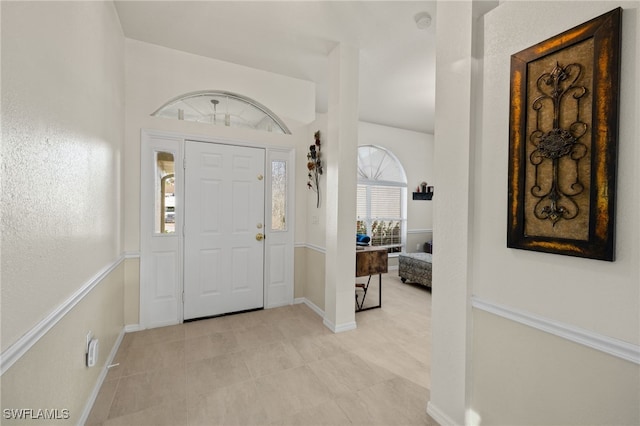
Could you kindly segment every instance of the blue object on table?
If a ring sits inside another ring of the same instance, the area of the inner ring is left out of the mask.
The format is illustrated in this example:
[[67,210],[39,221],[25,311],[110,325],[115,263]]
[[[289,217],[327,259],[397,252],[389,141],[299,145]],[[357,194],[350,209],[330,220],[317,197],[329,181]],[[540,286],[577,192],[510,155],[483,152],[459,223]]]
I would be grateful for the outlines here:
[[356,244],[360,246],[368,246],[371,239],[370,238],[370,237],[364,234],[356,234]]

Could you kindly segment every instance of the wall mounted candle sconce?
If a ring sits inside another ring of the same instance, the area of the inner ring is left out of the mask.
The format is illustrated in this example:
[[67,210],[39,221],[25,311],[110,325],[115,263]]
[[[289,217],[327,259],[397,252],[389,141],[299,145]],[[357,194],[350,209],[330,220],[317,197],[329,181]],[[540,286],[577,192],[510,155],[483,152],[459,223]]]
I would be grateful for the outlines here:
[[308,163],[307,162],[308,174],[308,178],[307,187],[315,192],[316,192],[317,200],[316,207],[319,208],[320,200],[320,196],[319,179],[323,172],[321,153],[320,131],[316,131],[314,134],[315,143],[309,147],[309,151],[307,155]]

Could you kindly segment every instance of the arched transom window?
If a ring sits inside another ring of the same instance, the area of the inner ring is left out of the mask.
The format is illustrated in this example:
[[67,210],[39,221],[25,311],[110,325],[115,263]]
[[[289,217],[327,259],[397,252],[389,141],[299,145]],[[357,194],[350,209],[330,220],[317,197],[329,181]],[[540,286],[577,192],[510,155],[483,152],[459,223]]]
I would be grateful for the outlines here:
[[380,147],[368,145],[358,147],[357,221],[357,234],[367,234],[371,239],[371,245],[387,247],[390,253],[402,251],[406,237],[406,197],[407,179],[403,167],[396,157],[389,151]]
[[192,121],[232,127],[249,128],[268,132],[292,134],[282,120],[265,106],[254,100],[239,94],[222,91],[200,91],[185,94],[171,100],[154,112],[152,116],[171,118],[178,120]]

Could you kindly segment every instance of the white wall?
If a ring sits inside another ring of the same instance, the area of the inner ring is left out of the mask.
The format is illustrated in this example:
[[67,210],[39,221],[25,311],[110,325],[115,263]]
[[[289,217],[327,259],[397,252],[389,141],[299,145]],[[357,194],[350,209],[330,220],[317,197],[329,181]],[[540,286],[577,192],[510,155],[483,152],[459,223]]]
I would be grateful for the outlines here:
[[[640,177],[637,166],[640,156],[637,139],[639,133],[637,96],[640,73],[637,62],[638,51],[637,12],[638,2],[628,2],[637,9],[625,10],[623,16],[622,57],[617,211],[616,220],[616,262],[606,262],[510,249],[505,246],[507,191],[503,190],[507,181],[508,149],[508,125],[503,125],[509,114],[509,87],[502,82],[509,81],[510,55],[617,7],[619,2],[588,2],[576,8],[574,4],[557,2],[541,8],[533,2],[514,2],[501,5],[485,17],[484,96],[483,136],[476,161],[479,165],[475,178],[477,213],[474,218],[474,294],[480,297],[629,342],[640,344],[640,323],[638,315],[640,292],[640,243]],[[525,17],[530,24],[530,31],[517,31],[515,24]],[[494,271],[500,269],[500,279],[495,279]],[[602,309],[603,306],[615,306],[615,309]]]
[[[433,168],[433,152],[434,138],[432,134],[422,133],[364,122],[359,122],[358,133],[358,145],[375,145],[388,149],[397,157],[406,172],[408,181],[408,201],[407,206],[408,228],[412,230],[432,229],[433,211],[432,204],[428,202],[420,202],[411,200],[411,192],[423,181],[427,181],[430,185],[434,185]],[[326,114],[318,114],[317,120],[309,126],[306,138],[300,144],[297,161],[300,166],[297,176],[299,182],[298,189],[299,203],[297,207],[303,217],[297,221],[297,231],[296,241],[303,241],[324,248],[325,228],[325,205],[321,202],[320,207],[316,209],[316,201],[314,192],[306,189],[307,174],[306,165],[306,155],[308,151],[308,146],[313,143],[313,134],[316,130],[320,130],[324,143],[331,143],[326,137]],[[326,176],[322,176],[321,181],[321,195],[326,193]],[[318,218],[316,224],[314,220],[314,216]],[[306,209],[306,213],[301,212]]]
[[470,194],[470,155],[476,134],[473,130],[472,109],[472,79],[474,62],[472,58],[473,36],[473,9],[479,2],[458,2],[444,1],[437,4],[436,29],[437,40],[446,42],[437,43],[436,54],[436,102],[434,164],[434,172],[437,185],[434,196],[434,233],[432,316],[431,393],[427,411],[442,424],[464,424],[465,412],[467,395],[470,309],[469,260]]
[[[0,205],[2,216],[2,370],[11,365],[2,376],[2,409],[37,408],[68,408],[70,417],[59,424],[77,424],[123,326],[122,203],[122,155],[124,124],[124,38],[114,6],[109,2],[1,2],[2,20],[2,201]],[[86,335],[90,329],[101,342],[97,368],[86,368],[84,362]],[[88,292],[71,304],[72,295],[89,288]],[[97,277],[106,267],[110,272]],[[11,424],[3,415],[2,423]]]
[[[304,126],[314,119],[315,88],[313,83],[162,47],[138,41],[126,39],[126,118],[125,206],[126,213],[125,248],[129,251],[139,251],[139,198],[140,132],[142,128],[180,132],[186,134],[212,136],[246,141],[274,146],[295,146]],[[257,131],[181,121],[149,116],[158,108],[170,99],[186,93],[208,89],[225,90],[248,96],[266,106],[284,120],[294,135],[271,134]]]
[[[456,179],[455,169],[466,162],[465,155],[471,153],[469,185],[471,205],[466,216],[471,224],[467,237],[469,259],[460,269],[468,269],[467,284],[459,283],[459,292],[447,291],[447,297],[434,297],[434,374],[432,395],[445,418],[476,424],[639,424],[640,368],[637,363],[611,353],[610,348],[619,347],[638,357],[640,338],[640,180],[637,165],[640,160],[639,135],[640,66],[639,7],[638,2],[558,2],[514,1],[502,3],[484,17],[484,34],[474,34],[484,52],[477,63],[472,55],[451,62],[451,71],[463,70],[467,63],[481,65],[480,103],[471,115],[478,123],[479,132],[469,136],[455,158],[453,149],[445,149],[447,157],[436,155],[436,163],[445,162],[438,179]],[[620,119],[616,228],[616,262],[607,262],[506,248],[510,55],[622,5],[623,5]],[[439,247],[434,260],[434,286],[438,286],[437,268],[452,268],[463,253]],[[436,206],[437,240],[444,226],[464,225],[464,219],[448,214],[449,208],[437,202]],[[438,26],[457,25],[460,21],[459,14],[443,21],[438,4]],[[462,309],[456,317],[445,317],[445,312],[463,308],[473,303],[470,322]],[[457,358],[457,369],[448,371],[447,359]],[[548,324],[547,332],[525,324],[531,318],[533,325]],[[574,333],[586,336],[580,343],[567,339]],[[602,351],[585,345],[586,340],[602,344]],[[563,338],[555,335],[559,330],[570,330]],[[450,110],[446,118],[454,121],[457,115]],[[446,335],[441,332],[446,328],[457,331]],[[436,136],[441,143],[436,120]],[[449,373],[448,384],[442,380]]]
[[[552,2],[542,7],[536,2],[505,2],[485,16],[482,142],[477,146],[475,182],[475,211],[472,236],[473,265],[471,274],[474,296],[481,300],[537,316],[553,323],[576,328],[596,337],[634,345],[640,344],[640,180],[637,165],[640,161],[639,126],[640,37],[638,26],[640,15],[638,2],[582,2],[578,8],[574,2]],[[616,229],[616,261],[608,262],[518,250],[506,248],[508,132],[510,55],[611,10],[623,5],[621,82]],[[637,424],[640,420],[639,399],[640,368],[636,364],[544,334],[527,327],[520,327],[517,340],[507,341],[497,335],[512,326],[507,324],[498,327],[496,323],[505,322],[474,311],[474,410],[488,423],[507,423],[518,419],[521,423],[604,424]],[[511,392],[508,384],[514,380],[514,371],[529,371],[518,376],[518,392]],[[521,349],[526,342],[536,342],[524,356]],[[497,340],[501,343],[490,350],[486,342]],[[520,31],[521,22],[527,22],[528,31]],[[545,410],[530,409],[536,405],[551,407]],[[501,360],[498,364],[488,361],[497,357]]]
[[[331,143],[327,130],[327,114],[318,114],[316,119],[308,128],[306,136],[299,146],[297,157],[299,168],[297,176],[297,183],[300,190],[299,194],[301,203],[297,215],[300,219],[298,224],[305,227],[304,232],[305,239],[302,240],[296,237],[296,241],[302,241],[318,248],[325,249],[326,210],[327,184],[326,168],[320,178],[320,202],[318,206],[316,193],[307,187],[308,178],[307,159],[307,155],[310,145],[314,144],[314,133],[320,130],[321,142],[321,151],[323,158],[326,156],[326,145]],[[326,158],[322,161],[325,165]]]
[[2,109],[3,139],[2,244],[2,350],[6,348],[67,298],[98,271],[121,255],[121,182],[124,93],[123,56],[123,36],[112,4],[83,2],[74,4],[17,2],[2,2]]
[[[126,69],[126,127],[124,195],[125,209],[125,251],[137,254],[140,248],[140,129],[158,130],[188,135],[220,138],[241,143],[250,143],[262,146],[297,148],[307,142],[306,126],[314,117],[315,85],[309,82],[158,46],[134,40],[127,39],[125,43]],[[286,135],[176,120],[150,116],[154,111],[171,99],[186,93],[209,89],[224,90],[247,96],[263,104],[281,118],[291,130],[292,135]],[[139,318],[138,306],[128,299],[125,305],[127,309],[125,314],[129,322]],[[139,294],[139,281],[129,277],[125,291],[127,295]]]
[[355,318],[352,299],[354,288],[350,283],[354,273],[355,255],[353,248],[353,239],[354,219],[356,215],[356,176],[358,128],[358,94],[359,52],[357,48],[344,44],[339,44],[329,54],[329,89],[327,142],[325,146],[325,164],[327,184],[326,201],[326,224],[325,307],[324,324],[334,332],[355,328]]
[[330,143],[327,133],[327,114],[318,114],[315,121],[309,124],[306,129],[305,136],[298,141],[296,155],[297,170],[296,175],[296,230],[295,239],[296,243],[295,258],[295,298],[304,298],[321,310],[325,309],[325,237],[327,179],[324,173],[320,178],[320,202],[318,206],[316,193],[307,187],[308,178],[307,157],[309,146],[315,143],[314,132],[320,131],[321,144]]
[[[327,137],[327,114],[318,114],[316,121],[309,125],[306,138],[298,143],[299,149],[297,155],[298,170],[297,175],[297,216],[296,227],[297,257],[296,264],[297,272],[302,272],[296,280],[297,286],[296,297],[305,297],[324,310],[324,255],[326,231],[326,205],[323,200],[326,195],[326,175],[320,179],[321,200],[320,207],[316,207],[316,194],[306,187],[307,178],[306,157],[309,145],[313,143],[313,132],[320,130],[323,144],[332,142]],[[406,172],[409,183],[407,208],[408,226],[409,230],[407,252],[416,251],[416,244],[420,244],[422,250],[423,243],[431,239],[433,210],[431,201],[411,201],[412,183],[415,187],[424,180],[433,185],[433,135],[364,122],[359,122],[358,131],[358,145],[374,145],[383,147],[389,150],[398,158]]]

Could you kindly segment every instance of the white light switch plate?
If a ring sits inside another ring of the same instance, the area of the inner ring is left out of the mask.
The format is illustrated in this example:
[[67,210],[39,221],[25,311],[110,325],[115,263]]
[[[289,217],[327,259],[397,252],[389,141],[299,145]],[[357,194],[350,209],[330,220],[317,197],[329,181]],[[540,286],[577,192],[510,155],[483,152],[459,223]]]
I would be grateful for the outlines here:
[[95,366],[97,361],[98,355],[99,343],[98,339],[91,339],[88,346],[87,357],[87,367],[91,367]]

